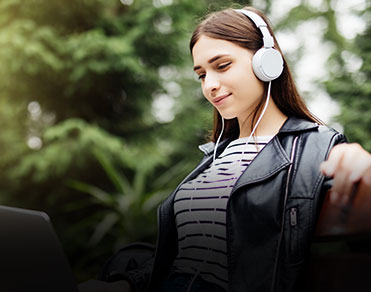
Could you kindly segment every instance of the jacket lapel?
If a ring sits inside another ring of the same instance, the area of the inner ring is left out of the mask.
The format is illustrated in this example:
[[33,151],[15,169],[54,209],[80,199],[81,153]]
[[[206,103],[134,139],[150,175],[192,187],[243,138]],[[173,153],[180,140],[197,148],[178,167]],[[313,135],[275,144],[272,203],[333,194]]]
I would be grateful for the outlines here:
[[258,154],[255,158],[246,169],[236,183],[232,191],[232,192],[240,187],[245,185],[262,181],[272,176],[281,170],[287,167],[291,163],[289,158],[287,154],[281,145],[277,136],[275,136]]

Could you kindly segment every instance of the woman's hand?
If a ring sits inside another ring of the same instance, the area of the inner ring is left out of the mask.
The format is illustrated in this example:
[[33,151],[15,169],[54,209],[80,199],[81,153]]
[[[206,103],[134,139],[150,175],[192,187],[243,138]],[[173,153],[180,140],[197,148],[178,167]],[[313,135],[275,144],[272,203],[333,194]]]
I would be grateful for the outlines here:
[[82,292],[131,292],[130,286],[128,282],[123,280],[124,281],[110,282],[112,283],[95,280],[89,280],[87,281],[82,283],[78,285],[79,291]]
[[321,164],[320,171],[325,175],[334,179],[333,185],[331,190],[330,199],[331,203],[338,203],[343,205],[348,201],[350,196],[359,183],[365,184],[371,193],[371,154],[366,151],[358,144],[353,143],[351,144],[340,144],[335,146],[331,151],[327,160]]

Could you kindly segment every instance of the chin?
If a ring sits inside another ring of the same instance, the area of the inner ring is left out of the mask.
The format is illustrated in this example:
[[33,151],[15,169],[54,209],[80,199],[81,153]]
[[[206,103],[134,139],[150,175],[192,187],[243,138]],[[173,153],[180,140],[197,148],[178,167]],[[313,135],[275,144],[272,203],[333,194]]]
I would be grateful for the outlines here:
[[233,119],[237,117],[237,115],[229,113],[225,113],[219,112],[219,114],[224,118],[222,119],[229,120]]

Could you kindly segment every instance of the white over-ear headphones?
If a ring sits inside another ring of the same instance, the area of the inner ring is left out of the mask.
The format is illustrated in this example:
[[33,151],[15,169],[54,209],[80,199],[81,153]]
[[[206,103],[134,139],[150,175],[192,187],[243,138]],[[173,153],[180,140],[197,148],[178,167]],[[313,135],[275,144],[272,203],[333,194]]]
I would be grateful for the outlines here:
[[236,11],[241,13],[245,15],[259,28],[263,35],[263,42],[264,46],[255,53],[252,60],[252,64],[255,75],[261,80],[265,82],[271,81],[279,77],[283,70],[283,60],[282,56],[278,50],[274,49],[274,40],[269,31],[266,23],[260,16],[250,10],[239,9],[234,11]]

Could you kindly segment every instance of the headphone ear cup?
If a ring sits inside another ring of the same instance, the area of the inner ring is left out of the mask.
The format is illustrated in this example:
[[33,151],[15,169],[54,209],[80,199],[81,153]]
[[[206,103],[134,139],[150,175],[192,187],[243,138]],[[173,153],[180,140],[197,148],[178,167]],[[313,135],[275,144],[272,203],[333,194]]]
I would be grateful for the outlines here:
[[283,60],[282,56],[278,50],[271,48],[262,48],[256,52],[253,57],[252,62],[253,69],[256,76],[261,80],[265,82],[271,81],[279,77],[283,70]]

